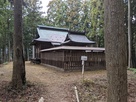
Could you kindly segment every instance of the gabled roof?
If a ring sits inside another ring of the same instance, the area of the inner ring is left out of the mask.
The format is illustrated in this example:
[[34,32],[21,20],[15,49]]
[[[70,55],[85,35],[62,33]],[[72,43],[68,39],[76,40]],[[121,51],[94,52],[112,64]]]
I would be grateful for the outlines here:
[[71,31],[65,28],[60,28],[48,26],[38,25],[37,28],[38,38],[33,40],[33,43],[38,41],[39,42],[49,42],[53,45],[56,45],[57,46],[65,44],[65,45],[69,44],[67,45],[74,45],[79,44],[77,45],[81,44],[83,45],[88,44],[92,44],[96,43],[94,41],[90,41],[86,36],[84,32],[79,32]]
[[54,42],[60,42],[60,43],[64,42],[66,38],[68,33],[67,29],[58,28],[45,26],[38,26],[37,30],[38,32],[39,38],[49,40],[47,41]]

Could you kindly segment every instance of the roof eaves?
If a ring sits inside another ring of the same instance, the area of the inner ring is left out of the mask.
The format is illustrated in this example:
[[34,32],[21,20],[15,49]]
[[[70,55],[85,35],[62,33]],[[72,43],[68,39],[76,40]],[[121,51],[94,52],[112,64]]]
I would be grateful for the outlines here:
[[[87,38],[86,35],[82,35],[85,36],[87,41],[85,42],[86,41],[82,41],[78,40],[80,41],[76,40],[78,41],[72,40],[72,36],[70,36],[70,34],[68,34],[68,36],[70,40],[71,41],[77,43],[82,43],[91,44],[95,44],[95,41],[92,41]],[[71,35],[75,35],[76,34],[72,34]]]
[[70,40],[74,43],[79,43],[90,44],[95,44],[95,42],[94,41],[82,42],[74,41]]
[[68,30],[69,34],[76,34],[81,35],[85,35],[85,32],[72,31],[69,30],[69,32]]
[[105,48],[91,47],[82,47],[68,46],[60,46],[58,47],[57,47],[46,49],[41,50],[40,52],[48,51],[59,50],[63,50],[61,49],[66,50],[79,50],[92,51],[105,51]]

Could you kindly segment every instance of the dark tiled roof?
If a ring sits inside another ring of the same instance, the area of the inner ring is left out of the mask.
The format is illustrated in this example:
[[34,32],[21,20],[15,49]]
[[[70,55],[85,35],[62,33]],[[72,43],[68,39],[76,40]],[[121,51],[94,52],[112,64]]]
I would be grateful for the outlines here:
[[72,42],[83,43],[92,43],[92,44],[96,42],[92,41],[91,41],[84,35],[72,34],[70,34],[68,35],[70,39]]
[[51,42],[53,46],[54,45],[59,45],[64,44],[73,43],[77,44],[76,43],[88,44],[92,44],[96,43],[94,41],[90,41],[86,36],[84,32],[80,32],[70,31],[68,29],[64,28],[60,28],[48,26],[44,26],[40,25],[37,27],[38,37],[40,37],[34,40],[34,41],[49,42]]
[[[43,38],[48,40],[52,42],[60,42],[60,43],[65,41],[65,40],[67,36],[68,32],[60,29],[61,30],[56,30],[56,28],[54,29],[55,28],[49,29],[45,29],[46,27],[44,29],[42,28],[38,28],[37,31],[38,29],[38,34],[40,38]],[[52,31],[52,29],[53,29],[53,30]]]

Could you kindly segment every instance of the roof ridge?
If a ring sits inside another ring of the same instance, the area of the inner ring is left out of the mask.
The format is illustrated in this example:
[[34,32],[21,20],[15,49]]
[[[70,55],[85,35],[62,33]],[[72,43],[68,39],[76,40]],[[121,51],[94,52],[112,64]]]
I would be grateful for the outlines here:
[[43,25],[39,25],[36,27],[46,29],[58,30],[62,30],[67,31],[70,29],[66,28],[63,28],[50,26]]

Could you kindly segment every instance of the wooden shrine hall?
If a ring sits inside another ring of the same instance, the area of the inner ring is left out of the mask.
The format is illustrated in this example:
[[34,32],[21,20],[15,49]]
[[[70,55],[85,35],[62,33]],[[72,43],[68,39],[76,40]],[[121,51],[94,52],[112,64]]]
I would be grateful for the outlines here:
[[85,61],[85,70],[90,70],[105,69],[105,48],[101,48],[95,47],[92,46],[96,43],[94,41],[90,41],[87,37],[84,32],[79,32],[71,31],[67,29],[63,28],[61,28],[46,26],[39,25],[38,27],[37,25],[37,31],[36,38],[32,41],[31,45],[33,46],[33,56],[31,61],[40,63],[44,65],[46,65],[57,68],[64,71],[73,70],[81,70],[82,66],[81,56],[87,56],[87,61]]

